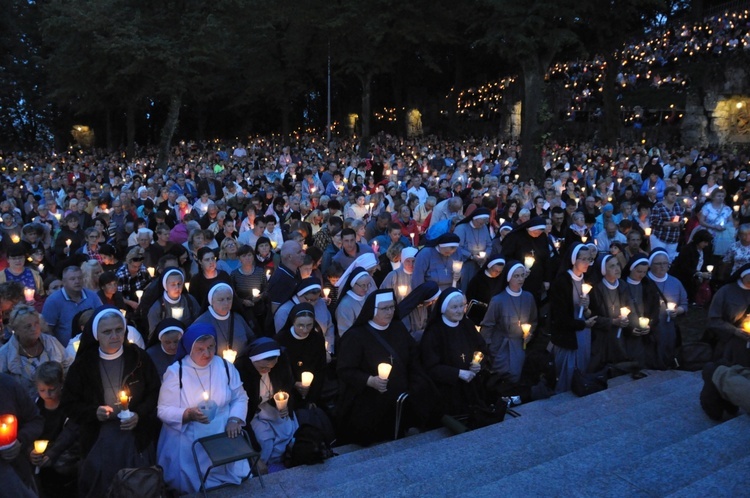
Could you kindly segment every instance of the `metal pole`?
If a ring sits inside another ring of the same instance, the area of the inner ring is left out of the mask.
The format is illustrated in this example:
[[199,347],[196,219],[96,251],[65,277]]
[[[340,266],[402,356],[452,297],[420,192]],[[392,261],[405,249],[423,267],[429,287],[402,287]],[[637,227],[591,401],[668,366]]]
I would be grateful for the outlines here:
[[327,141],[327,145],[330,144],[331,138],[331,66],[330,43],[329,39],[328,46],[328,56],[327,79]]

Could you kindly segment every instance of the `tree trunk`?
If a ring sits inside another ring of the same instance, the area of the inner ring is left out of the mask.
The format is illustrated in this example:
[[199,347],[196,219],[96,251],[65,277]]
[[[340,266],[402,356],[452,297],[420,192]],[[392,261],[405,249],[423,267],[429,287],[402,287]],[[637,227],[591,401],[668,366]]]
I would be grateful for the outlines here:
[[524,92],[522,109],[521,136],[522,153],[518,172],[521,181],[526,181],[530,178],[535,178],[538,182],[543,175],[541,155],[541,130],[538,113],[543,96],[543,92],[545,68],[539,57],[529,57],[522,64],[522,70],[524,85]]
[[612,51],[605,51],[606,70],[603,84],[604,118],[604,133],[603,142],[607,144],[615,144],[619,136],[620,126],[620,113],[617,106],[616,95],[616,89],[617,69],[619,66],[619,62]]
[[126,143],[127,141],[126,150],[127,158],[130,159],[134,158],[135,154],[135,136],[136,132],[135,113],[135,102],[130,102],[127,107],[126,114]]
[[360,80],[362,85],[362,116],[360,116],[361,130],[361,143],[364,145],[370,136],[371,97],[371,92],[372,74],[368,73],[361,76]]
[[163,126],[161,132],[157,162],[157,166],[163,170],[167,168],[168,162],[170,155],[170,148],[172,139],[178,125],[182,98],[181,94],[175,94],[171,96],[167,117]]

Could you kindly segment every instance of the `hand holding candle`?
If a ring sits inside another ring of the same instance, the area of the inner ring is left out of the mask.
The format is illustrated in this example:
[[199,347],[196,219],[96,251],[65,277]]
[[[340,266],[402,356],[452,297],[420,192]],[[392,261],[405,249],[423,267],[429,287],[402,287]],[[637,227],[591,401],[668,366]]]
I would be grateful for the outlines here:
[[676,315],[676,303],[668,302],[666,306],[667,306],[667,322],[669,322],[671,317],[671,316]]
[[227,349],[222,352],[222,356],[224,360],[228,361],[230,363],[234,363],[235,360],[237,356],[237,351],[236,351],[232,349]]
[[392,365],[388,363],[380,363],[378,366],[378,377],[383,380],[388,380],[390,374],[392,369]]
[[408,292],[408,286],[403,284],[397,286],[399,296],[402,298],[406,296]]
[[143,290],[136,290],[135,294],[136,294],[137,301],[140,303],[142,297],[144,292]]
[[649,328],[650,319],[645,317],[639,317],[639,328],[644,331],[647,331]]
[[17,439],[17,420],[14,415],[9,414],[0,416],[0,449],[7,449],[14,445]]
[[282,391],[278,391],[280,392],[275,393],[273,397],[277,408],[280,413],[282,417],[286,417],[287,406],[289,398],[288,394]]
[[484,354],[480,351],[475,351],[473,355],[472,361],[471,364],[474,365],[479,366],[484,358]]
[[184,313],[184,308],[182,307],[173,307],[172,309],[171,307],[171,312],[172,318],[174,318],[178,320],[182,320]]
[[35,299],[34,300],[35,294],[35,289],[31,288],[25,288],[24,291],[24,296],[26,301],[30,303],[33,303]]
[[528,323],[521,324],[521,326],[523,334],[523,349],[527,349],[526,348],[527,341],[530,335],[532,325]]
[[526,256],[524,259],[524,265],[528,271],[529,270],[533,267],[533,266],[535,262],[535,258],[532,256]]

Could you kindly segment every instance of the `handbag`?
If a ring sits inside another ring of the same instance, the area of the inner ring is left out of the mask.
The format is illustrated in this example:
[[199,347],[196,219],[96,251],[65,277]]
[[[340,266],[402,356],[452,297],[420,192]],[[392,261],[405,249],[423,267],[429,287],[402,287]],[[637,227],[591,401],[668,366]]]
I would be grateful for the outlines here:
[[151,467],[131,468],[120,469],[115,476],[107,493],[107,498],[130,498],[136,496],[143,498],[162,498],[167,496],[167,492],[164,480],[162,467],[156,465]]
[[608,384],[606,376],[604,373],[582,373],[577,367],[574,371],[571,386],[571,391],[578,396],[582,397],[602,391],[608,388]]
[[468,409],[469,409],[466,425],[470,430],[473,430],[495,424],[503,421],[507,411],[507,405],[498,400],[498,403],[494,404],[486,405],[482,403],[478,404],[469,405]]

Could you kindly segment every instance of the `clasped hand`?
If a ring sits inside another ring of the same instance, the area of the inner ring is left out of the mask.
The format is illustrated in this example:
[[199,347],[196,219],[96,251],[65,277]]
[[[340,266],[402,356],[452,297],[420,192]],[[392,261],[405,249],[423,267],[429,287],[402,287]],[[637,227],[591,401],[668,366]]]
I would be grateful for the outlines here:
[[387,390],[388,379],[382,379],[377,376],[370,376],[367,381],[367,385],[372,388],[380,392],[381,393],[385,393]]

